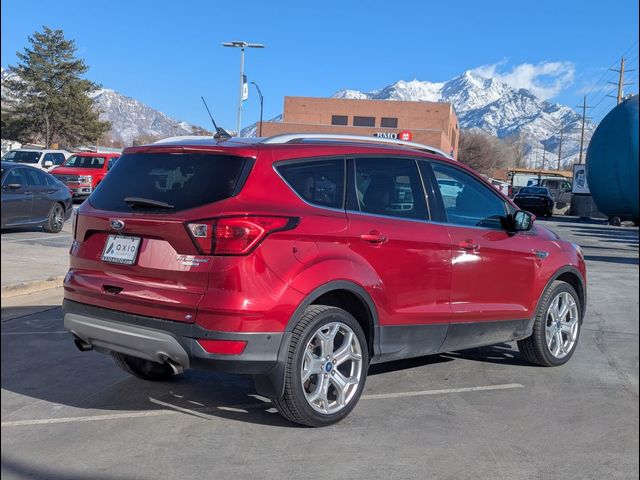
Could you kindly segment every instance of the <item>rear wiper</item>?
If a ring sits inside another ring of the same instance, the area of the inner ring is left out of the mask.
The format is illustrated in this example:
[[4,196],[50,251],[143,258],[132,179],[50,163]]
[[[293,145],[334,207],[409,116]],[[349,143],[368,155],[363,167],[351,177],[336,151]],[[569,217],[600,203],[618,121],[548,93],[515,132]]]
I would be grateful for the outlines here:
[[164,202],[156,200],[139,197],[126,197],[122,200],[132,208],[141,207],[161,208],[165,209],[173,209],[174,205]]

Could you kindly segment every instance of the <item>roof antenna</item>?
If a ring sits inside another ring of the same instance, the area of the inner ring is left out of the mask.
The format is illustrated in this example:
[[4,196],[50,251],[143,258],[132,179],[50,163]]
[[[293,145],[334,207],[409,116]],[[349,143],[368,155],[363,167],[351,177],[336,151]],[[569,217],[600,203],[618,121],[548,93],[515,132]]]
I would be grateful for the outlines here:
[[210,118],[214,127],[216,133],[213,136],[214,139],[224,139],[231,138],[231,134],[222,128],[218,127],[213,117],[205,100],[202,95],[201,98],[207,111]]

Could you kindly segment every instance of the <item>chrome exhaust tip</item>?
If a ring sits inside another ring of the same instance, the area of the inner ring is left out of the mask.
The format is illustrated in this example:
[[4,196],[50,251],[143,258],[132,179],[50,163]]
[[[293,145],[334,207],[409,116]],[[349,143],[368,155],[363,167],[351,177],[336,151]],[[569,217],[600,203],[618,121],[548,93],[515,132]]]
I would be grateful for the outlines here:
[[183,373],[184,371],[184,367],[183,367],[169,358],[167,358],[165,363],[171,368],[173,375],[177,375]]
[[93,345],[90,344],[86,342],[78,337],[74,337],[74,343],[76,347],[77,347],[79,351],[84,352],[88,351],[93,350]]

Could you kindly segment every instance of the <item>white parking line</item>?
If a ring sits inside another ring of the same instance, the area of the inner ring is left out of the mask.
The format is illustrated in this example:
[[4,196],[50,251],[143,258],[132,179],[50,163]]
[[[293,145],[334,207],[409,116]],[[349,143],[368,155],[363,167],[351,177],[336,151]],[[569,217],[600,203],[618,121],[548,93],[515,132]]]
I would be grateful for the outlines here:
[[6,239],[2,238],[2,243],[17,243],[29,241],[43,240],[48,239],[46,240],[51,240],[63,238],[70,238],[73,236],[70,234],[57,234],[56,236],[36,237],[14,238]]
[[510,384],[506,384],[485,386],[458,388],[435,390],[431,390],[408,392],[363,395],[360,399],[364,400],[383,399],[432,395],[448,394],[481,391],[502,390],[520,388],[524,388],[523,384],[514,383]]
[[[24,420],[9,421],[1,422],[0,427],[11,427],[84,422],[162,416],[183,413],[195,415],[201,418],[209,418],[204,413],[220,410],[246,413],[250,409],[264,408],[266,403],[254,404],[223,406],[203,408],[188,409],[149,398],[152,403],[170,408],[172,410],[158,410],[87,416]],[[482,391],[501,390],[520,388],[525,388],[520,383],[505,384],[473,387],[393,393],[362,395],[361,400],[369,400],[447,394]]]

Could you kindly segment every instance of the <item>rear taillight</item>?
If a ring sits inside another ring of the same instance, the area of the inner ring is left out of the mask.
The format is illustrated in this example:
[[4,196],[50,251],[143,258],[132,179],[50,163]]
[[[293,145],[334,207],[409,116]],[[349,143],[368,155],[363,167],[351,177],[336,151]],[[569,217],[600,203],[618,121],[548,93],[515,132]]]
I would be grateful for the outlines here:
[[274,232],[293,229],[298,224],[298,218],[292,217],[260,216],[244,216],[240,217],[224,217],[190,223],[187,223],[187,228],[201,254],[226,255],[244,255],[252,251],[265,237]]

